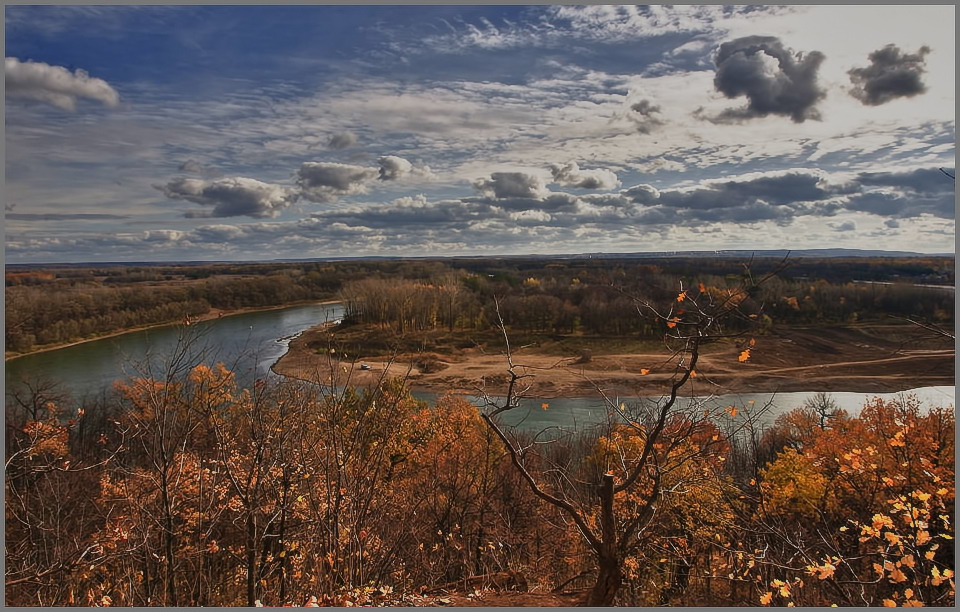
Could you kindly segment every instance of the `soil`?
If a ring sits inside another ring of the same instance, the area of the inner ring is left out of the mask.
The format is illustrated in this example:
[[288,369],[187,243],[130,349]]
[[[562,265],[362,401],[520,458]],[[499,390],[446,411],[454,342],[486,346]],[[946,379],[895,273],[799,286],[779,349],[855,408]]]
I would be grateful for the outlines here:
[[[699,393],[834,391],[889,393],[925,386],[951,386],[955,384],[955,351],[952,342],[911,325],[865,324],[847,326],[778,328],[756,337],[747,362],[737,360],[749,338],[720,340],[703,346],[693,382]],[[348,374],[347,384],[359,386],[373,385],[382,377],[406,377],[412,390],[473,394],[482,389],[491,394],[503,394],[506,389],[508,365],[502,349],[479,346],[429,353],[431,367],[422,372],[416,365],[427,354],[412,352],[384,355],[382,338],[376,338],[368,352],[361,343],[356,355],[330,354],[328,347],[341,345],[344,337],[356,338],[356,330],[316,326],[291,342],[289,352],[274,365],[274,371],[282,375],[307,380],[325,380],[333,358],[335,367]],[[604,393],[661,394],[668,386],[674,366],[666,347],[634,342],[637,350],[600,353],[603,342],[591,341],[592,356],[587,363],[577,363],[578,357],[559,355],[556,344],[546,340],[514,349],[512,356],[518,371],[531,375],[523,381],[531,386],[527,394],[539,397],[592,397]],[[611,346],[622,350],[624,341],[610,341]],[[424,346],[438,346],[426,340]]]

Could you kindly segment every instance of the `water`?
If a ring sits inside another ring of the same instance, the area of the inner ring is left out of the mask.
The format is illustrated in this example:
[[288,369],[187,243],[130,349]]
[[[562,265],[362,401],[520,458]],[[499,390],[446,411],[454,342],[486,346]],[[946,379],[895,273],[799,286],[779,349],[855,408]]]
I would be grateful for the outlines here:
[[[241,386],[249,386],[258,378],[275,377],[269,368],[286,352],[289,341],[299,333],[320,323],[333,321],[342,317],[344,308],[339,304],[302,306],[231,316],[195,324],[187,328],[167,326],[131,333],[19,358],[5,363],[5,384],[8,389],[24,376],[40,374],[59,381],[76,401],[96,394],[115,381],[136,373],[135,364],[151,354],[153,363],[159,363],[177,344],[179,334],[185,330],[197,336],[193,363],[200,361],[212,365],[221,360],[233,370]],[[530,399],[519,408],[503,414],[505,423],[531,431],[596,424],[606,420],[608,409],[600,398],[552,398],[548,400]],[[801,405],[813,392],[755,393],[717,396],[706,400],[708,407],[733,405],[755,409],[773,401],[764,421],[772,420],[776,415]],[[840,407],[854,414],[871,398],[896,399],[901,393],[871,393],[831,392],[831,396]],[[926,407],[955,405],[955,386],[918,388],[911,390]],[[437,396],[431,393],[414,392],[417,397],[433,404]],[[620,398],[629,405],[636,402],[637,398]],[[540,407],[545,400],[549,404],[546,411]],[[470,397],[471,402],[479,403],[478,398]]]
[[221,360],[234,371],[241,386],[250,386],[255,379],[274,376],[269,367],[286,352],[290,340],[297,334],[315,325],[341,318],[344,312],[341,304],[301,306],[229,316],[197,323],[187,328],[174,325],[153,328],[80,344],[56,350],[29,355],[5,362],[5,385],[7,389],[25,376],[43,375],[61,382],[64,388],[76,400],[96,394],[115,381],[136,374],[137,366],[150,353],[155,368],[176,346],[182,331],[195,338],[192,353],[210,366]]

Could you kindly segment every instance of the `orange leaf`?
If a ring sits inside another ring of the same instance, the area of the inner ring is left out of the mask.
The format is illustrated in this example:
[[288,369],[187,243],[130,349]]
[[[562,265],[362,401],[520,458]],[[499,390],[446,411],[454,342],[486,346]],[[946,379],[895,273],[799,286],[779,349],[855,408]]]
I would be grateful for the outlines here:
[[772,602],[773,594],[772,592],[768,591],[760,597],[760,603],[763,605],[768,605]]
[[691,370],[690,373],[690,377],[693,378],[697,377],[697,373],[695,370]]
[[884,599],[883,602],[883,606],[888,607],[897,607],[897,605],[893,600],[889,599]]
[[541,406],[542,410],[546,410],[549,408],[549,404],[547,403],[542,403]]
[[750,348],[747,348],[739,354],[738,359],[738,361],[742,363],[747,361],[750,358],[751,350]]
[[677,323],[679,322],[679,318],[675,316],[674,316],[666,322],[666,324],[668,328],[672,328],[676,327]]
[[751,338],[749,341],[749,346],[751,347],[755,346],[756,342],[755,338]]
[[646,368],[641,368],[640,371],[640,375],[645,375],[649,374],[650,370]]
[[678,295],[676,299],[677,302],[682,302],[686,296],[687,295],[687,291],[685,290],[678,294]]
[[731,406],[727,406],[726,411],[728,413],[730,417],[735,417],[738,413],[738,409],[733,405],[729,405]]
[[701,294],[702,293],[706,292],[706,288],[702,282],[697,286]]

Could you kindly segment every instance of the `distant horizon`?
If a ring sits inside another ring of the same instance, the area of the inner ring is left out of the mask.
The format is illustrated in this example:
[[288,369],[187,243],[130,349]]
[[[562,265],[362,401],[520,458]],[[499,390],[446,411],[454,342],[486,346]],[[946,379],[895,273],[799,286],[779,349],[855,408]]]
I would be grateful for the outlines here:
[[5,13],[5,260],[12,264],[76,261],[222,261],[349,257],[498,256],[502,253],[647,252],[738,249],[825,248],[955,251],[955,7],[947,5],[537,6],[112,6],[7,6]]
[[619,251],[615,252],[587,251],[576,253],[512,253],[508,254],[403,256],[399,255],[322,256],[299,258],[240,259],[129,260],[77,261],[48,261],[7,263],[5,267],[53,267],[57,266],[78,267],[86,266],[161,265],[192,265],[331,262],[374,260],[437,260],[460,259],[504,259],[537,258],[579,259],[594,257],[612,259],[623,258],[638,259],[643,258],[708,257],[712,254],[725,255],[731,257],[756,255],[760,257],[779,258],[787,256],[831,259],[850,257],[856,258],[911,257],[957,257],[955,252],[941,252],[889,251],[878,249],[815,248],[809,249],[724,249],[669,251]]

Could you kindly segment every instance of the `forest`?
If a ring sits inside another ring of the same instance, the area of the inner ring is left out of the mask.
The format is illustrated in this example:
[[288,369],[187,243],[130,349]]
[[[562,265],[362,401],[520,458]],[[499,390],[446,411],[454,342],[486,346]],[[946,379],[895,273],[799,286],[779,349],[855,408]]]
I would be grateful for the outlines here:
[[[344,298],[353,321],[385,325],[400,332],[431,329],[466,330],[494,328],[494,297],[506,323],[520,331],[538,333],[629,334],[653,339],[660,330],[637,315],[634,299],[663,300],[681,281],[691,288],[703,284],[718,293],[734,289],[744,276],[743,262],[722,258],[606,259],[467,259],[437,260],[383,260],[299,263],[160,265],[46,268],[8,267],[6,274],[6,351],[15,354],[141,326],[176,322],[216,310],[272,307],[313,300]],[[924,284],[950,287],[955,283],[953,258],[902,258],[796,259],[776,277],[745,298],[761,319],[786,324],[852,323],[893,317],[912,318],[952,328],[954,293]],[[762,276],[781,263],[779,259],[759,258],[748,263],[751,273]]]
[[[640,267],[619,276],[633,308],[634,330],[649,324],[671,349],[672,375],[659,401],[606,401],[608,419],[600,426],[533,432],[505,425],[504,413],[523,409],[523,381],[534,374],[512,360],[510,326],[556,326],[531,314],[493,319],[504,336],[505,396],[481,398],[480,407],[448,394],[431,406],[412,397],[404,379],[385,379],[361,390],[348,385],[335,345],[314,382],[260,379],[243,389],[226,367],[196,364],[191,330],[183,325],[180,347],[160,368],[117,382],[112,391],[78,406],[53,382],[36,379],[8,390],[6,426],[6,601],[13,605],[443,605],[448,591],[466,593],[481,606],[496,588],[567,594],[586,605],[952,606],[954,602],[955,420],[953,406],[921,406],[915,398],[869,401],[855,414],[840,410],[828,394],[820,394],[764,425],[765,407],[750,402],[717,407],[677,401],[695,373],[702,345],[714,337],[759,331],[766,303],[792,297],[783,314],[825,306],[827,297],[813,298],[816,281],[785,280],[769,270],[749,269],[725,286],[717,276],[647,286]],[[346,278],[342,290],[358,317],[374,316],[381,325],[462,327],[485,315],[483,296],[497,294],[496,282],[515,288],[517,300],[539,295],[573,301],[581,273],[560,267],[454,275],[439,266],[394,279]],[[871,317],[872,289],[845,283],[827,296]],[[395,296],[430,295],[432,316],[420,319],[421,303]],[[460,297],[476,299],[474,316]],[[579,282],[606,284],[589,276]],[[739,356],[749,360],[751,343]]]

